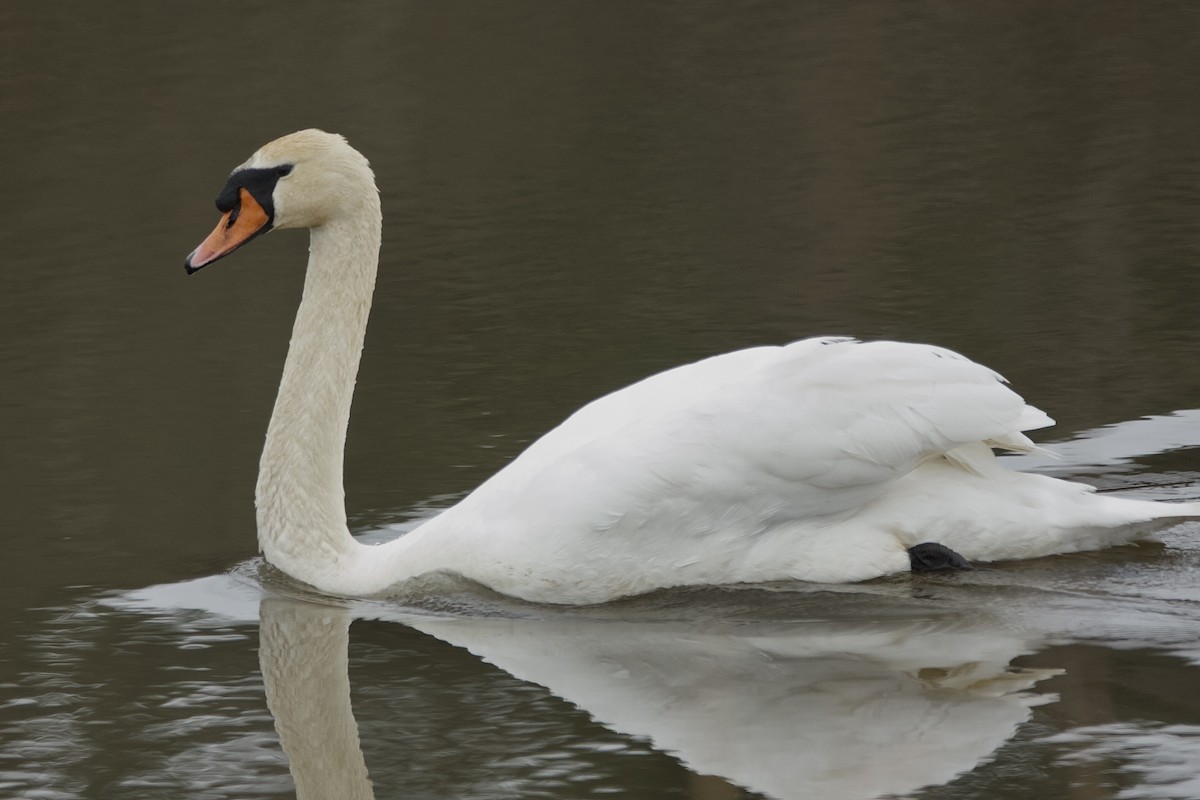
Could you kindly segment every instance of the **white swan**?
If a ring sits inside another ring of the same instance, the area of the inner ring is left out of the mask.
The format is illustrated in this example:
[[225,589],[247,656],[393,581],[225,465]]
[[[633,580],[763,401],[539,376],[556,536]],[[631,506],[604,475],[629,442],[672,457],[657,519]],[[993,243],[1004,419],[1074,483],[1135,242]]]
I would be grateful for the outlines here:
[[1005,470],[990,449],[1036,450],[1024,433],[1053,423],[1006,387],[996,373],[948,350],[924,345],[823,338],[729,353],[661,373],[586,405],[455,506],[400,539],[376,547],[359,544],[347,532],[342,479],[346,429],[377,268],[381,229],[379,197],[368,161],[339,136],[309,129],[270,142],[234,171],[216,200],[223,219],[185,263],[192,273],[272,228],[310,228],[311,248],[304,291],[261,461],[256,497],[259,542],[266,559],[284,571],[326,593],[373,596],[418,575],[454,572],[506,594],[540,602],[589,603],[671,586],[786,580],[847,582],[906,571],[928,557],[942,564],[1035,557],[1125,543],[1184,518],[1200,516],[1200,503],[1165,504],[1097,495],[1084,485]]

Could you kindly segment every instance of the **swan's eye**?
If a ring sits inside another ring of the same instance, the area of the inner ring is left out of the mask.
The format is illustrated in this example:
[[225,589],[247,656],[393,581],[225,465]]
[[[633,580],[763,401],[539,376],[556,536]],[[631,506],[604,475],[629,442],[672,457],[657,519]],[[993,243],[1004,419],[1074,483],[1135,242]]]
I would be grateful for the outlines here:
[[275,171],[278,177],[284,177],[290,174],[293,169],[293,165],[289,164],[278,166]]

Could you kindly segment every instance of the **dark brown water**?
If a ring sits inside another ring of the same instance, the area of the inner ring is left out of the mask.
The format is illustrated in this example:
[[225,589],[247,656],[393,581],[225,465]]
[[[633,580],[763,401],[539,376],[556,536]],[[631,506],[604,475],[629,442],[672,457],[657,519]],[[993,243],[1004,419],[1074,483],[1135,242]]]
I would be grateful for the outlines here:
[[417,606],[324,605],[254,562],[254,471],[301,286],[304,236],[274,235],[200,275],[185,279],[181,259],[216,222],[211,200],[230,169],[266,140],[305,126],[340,131],[373,160],[385,202],[383,262],[347,451],[347,500],[355,530],[383,538],[471,489],[582,402],[658,369],[723,350],[828,332],[938,342],[1003,371],[1026,397],[1058,418],[1064,461],[1025,465],[1161,498],[1200,499],[1200,227],[1200,7],[1192,3],[792,3],[618,2],[65,4],[0,4],[0,536],[0,796],[31,800],[143,798],[368,797],[387,798],[777,797],[1200,798],[1200,527],[1179,527],[1164,544],[1013,565],[949,582],[889,581],[839,593],[747,590],[674,593],[584,612],[524,608],[457,588]]

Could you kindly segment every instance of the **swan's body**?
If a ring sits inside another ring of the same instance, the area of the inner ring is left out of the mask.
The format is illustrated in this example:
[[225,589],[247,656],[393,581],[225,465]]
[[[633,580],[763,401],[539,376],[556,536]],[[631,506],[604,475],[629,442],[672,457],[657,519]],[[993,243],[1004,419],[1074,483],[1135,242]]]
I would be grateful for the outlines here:
[[1119,544],[1200,513],[1200,503],[1166,504],[1097,495],[1081,484],[1005,470],[990,448],[1036,449],[1023,432],[1053,423],[1011,391],[995,372],[935,346],[825,338],[734,352],[664,372],[588,404],[455,506],[398,540],[374,547],[353,540],[345,522],[342,461],[351,401],[377,269],[382,217],[374,178],[365,159],[339,136],[305,130],[268,144],[234,172],[217,202],[224,220],[186,262],[193,272],[273,227],[309,227],[312,242],[305,288],[261,462],[257,493],[259,542],[267,559],[292,576],[329,593],[373,596],[413,577],[436,572],[454,572],[510,595],[545,602],[596,602],[670,586],[787,580],[851,582],[908,570],[910,546],[934,540],[975,561],[1027,558]]

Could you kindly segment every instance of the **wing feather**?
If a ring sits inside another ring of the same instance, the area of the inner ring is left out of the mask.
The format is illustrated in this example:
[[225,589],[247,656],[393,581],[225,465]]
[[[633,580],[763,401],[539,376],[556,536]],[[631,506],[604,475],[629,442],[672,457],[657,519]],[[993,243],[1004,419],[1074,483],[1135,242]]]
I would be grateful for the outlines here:
[[[675,520],[707,520],[705,529],[760,527],[778,522],[855,512],[925,460],[971,445],[1034,448],[1022,432],[1053,422],[1007,387],[1000,375],[954,352],[933,346],[826,337],[734,352],[666,371],[588,404],[540,440],[463,502],[503,502],[504,495],[538,498],[548,518],[578,518],[579,524],[607,530],[624,523],[638,528],[672,526]],[[968,449],[950,461],[974,470],[981,458]]]

